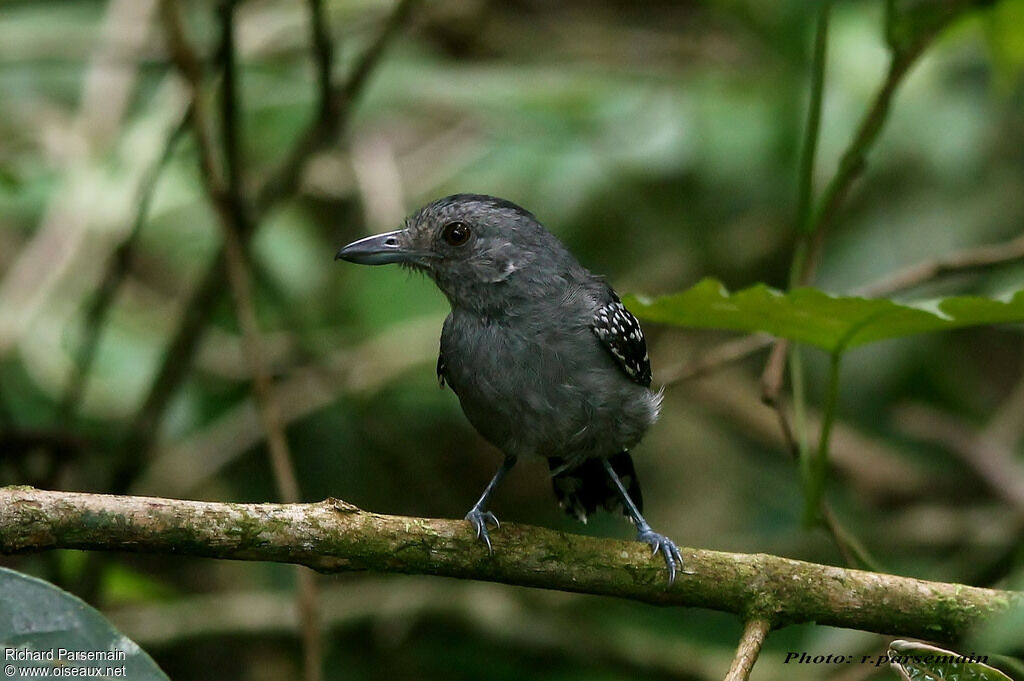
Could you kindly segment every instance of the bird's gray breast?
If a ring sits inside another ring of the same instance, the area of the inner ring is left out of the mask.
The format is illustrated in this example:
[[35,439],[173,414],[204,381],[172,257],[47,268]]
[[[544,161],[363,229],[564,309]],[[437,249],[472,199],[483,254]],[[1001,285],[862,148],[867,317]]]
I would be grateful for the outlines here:
[[558,456],[570,461],[611,455],[636,444],[657,415],[658,399],[649,390],[631,381],[591,331],[586,315],[556,314],[540,310],[491,319],[457,309],[446,319],[441,338],[441,351],[444,358],[445,378],[458,396],[465,415],[481,435],[508,455]]

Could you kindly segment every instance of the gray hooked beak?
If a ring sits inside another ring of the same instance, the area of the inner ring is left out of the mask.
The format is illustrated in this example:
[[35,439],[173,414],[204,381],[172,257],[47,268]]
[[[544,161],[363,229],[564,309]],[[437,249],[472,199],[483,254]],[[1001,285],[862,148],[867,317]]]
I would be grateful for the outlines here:
[[374,265],[407,262],[418,254],[403,247],[400,242],[399,236],[402,230],[371,236],[358,240],[343,247],[335,256],[335,260],[340,259],[359,264]]

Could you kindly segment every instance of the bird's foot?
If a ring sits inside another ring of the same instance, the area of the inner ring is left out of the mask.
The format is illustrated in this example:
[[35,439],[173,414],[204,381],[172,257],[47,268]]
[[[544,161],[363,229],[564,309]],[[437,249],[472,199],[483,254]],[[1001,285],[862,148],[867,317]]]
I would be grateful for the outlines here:
[[493,556],[493,550],[487,527],[489,522],[496,528],[500,527],[500,523],[496,517],[492,512],[483,510],[473,507],[465,517],[471,524],[475,531],[477,539],[483,541],[486,545],[489,553]]
[[681,569],[683,565],[683,559],[677,545],[669,538],[647,527],[639,529],[636,540],[648,543],[653,549],[652,556],[660,552],[664,555],[668,573],[668,581],[669,587],[674,583],[677,567]]

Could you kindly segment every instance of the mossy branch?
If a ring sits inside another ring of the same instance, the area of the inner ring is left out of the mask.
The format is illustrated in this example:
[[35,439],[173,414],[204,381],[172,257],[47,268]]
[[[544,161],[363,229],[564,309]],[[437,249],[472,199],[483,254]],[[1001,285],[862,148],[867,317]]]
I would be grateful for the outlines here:
[[620,597],[660,605],[704,607],[764,621],[774,629],[791,623],[808,622],[939,641],[956,639],[981,620],[1024,600],[1024,593],[986,589],[820,565],[763,554],[748,555],[683,548],[686,571],[668,588],[663,562],[650,556],[649,548],[639,543],[582,536],[522,525],[504,524],[494,532],[495,552],[491,557],[463,521],[379,515],[333,499],[311,504],[237,504],[38,490],[30,487],[0,487],[0,554],[14,554],[66,549],[190,555],[224,559],[285,562],[305,565],[322,572],[368,571],[425,574]]

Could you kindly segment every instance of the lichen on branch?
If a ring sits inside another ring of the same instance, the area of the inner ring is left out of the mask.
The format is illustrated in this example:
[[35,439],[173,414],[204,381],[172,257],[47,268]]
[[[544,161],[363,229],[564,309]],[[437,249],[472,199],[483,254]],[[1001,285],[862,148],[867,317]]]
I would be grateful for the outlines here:
[[21,486],[0,488],[0,554],[14,554],[66,549],[188,555],[222,559],[285,562],[305,565],[323,572],[369,571],[437,575],[625,598],[659,605],[703,607],[766,621],[773,629],[793,623],[808,622],[946,642],[963,635],[974,624],[1017,603],[1024,604],[1024,593],[994,590],[814,564],[763,554],[740,554],[684,548],[685,571],[669,588],[662,562],[651,558],[647,547],[631,542],[582,536],[509,523],[494,532],[495,552],[491,557],[464,521],[392,516],[371,513],[335,499],[305,504],[239,504],[39,490]]

